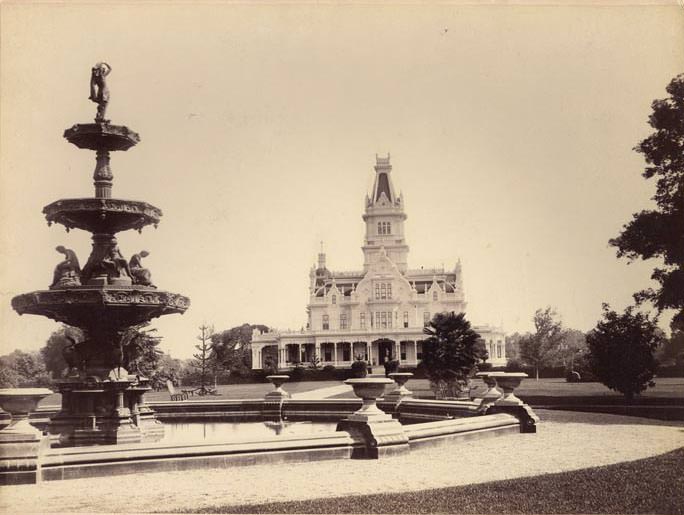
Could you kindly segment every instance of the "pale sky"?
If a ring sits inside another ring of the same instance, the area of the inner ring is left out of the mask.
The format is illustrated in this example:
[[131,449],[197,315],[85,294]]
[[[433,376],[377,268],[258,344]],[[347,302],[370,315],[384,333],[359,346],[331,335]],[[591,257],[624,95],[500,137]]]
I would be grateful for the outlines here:
[[631,149],[652,130],[647,124],[652,99],[666,97],[665,86],[684,69],[684,10],[676,5],[640,7],[564,7],[429,5],[212,4],[3,4],[1,8],[0,221],[0,353],[39,349],[58,323],[35,316],[18,316],[9,305],[13,295],[47,288],[60,257],[53,249],[58,244],[74,249],[84,264],[90,251],[90,234],[47,226],[41,208],[57,199],[93,195],[94,154],[68,144],[61,133],[73,123],[91,123],[96,106],[87,99],[90,67],[102,59],[111,65],[109,119],[140,133],[141,143],[129,151],[112,153],[115,197],[148,201],[165,212],[159,228],[118,234],[123,255],[148,249],[146,264],[160,289],[188,295],[193,303],[187,313],[156,320],[164,350],[179,358],[190,357],[202,322],[224,329],[247,322],[297,330],[305,324],[309,272],[323,239],[331,270],[361,269],[364,197],[372,185],[375,154],[391,152],[394,187],[405,195],[410,267],[452,266],[462,259],[468,318],[476,324],[502,324],[507,332],[531,330],[534,309],[555,305],[566,326],[587,331],[597,323],[604,300],[620,310],[630,303],[632,293],[649,285],[653,262],[626,264],[607,243],[636,211],[650,207],[655,184],[642,178],[643,158]]

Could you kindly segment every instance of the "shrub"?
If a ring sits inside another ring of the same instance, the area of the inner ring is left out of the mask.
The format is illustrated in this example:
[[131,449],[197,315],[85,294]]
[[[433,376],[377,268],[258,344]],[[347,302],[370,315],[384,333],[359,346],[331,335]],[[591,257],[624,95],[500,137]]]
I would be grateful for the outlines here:
[[665,341],[656,323],[645,314],[634,311],[634,307],[628,307],[621,315],[611,310],[608,305],[603,304],[603,318],[587,336],[587,341],[589,348],[588,359],[591,370],[604,385],[623,394],[628,402],[645,389],[655,385],[653,381],[657,365],[654,355],[655,350]]
[[423,343],[423,357],[422,364],[425,368],[432,387],[437,397],[455,397],[467,387],[468,379],[474,372],[477,363],[486,356],[483,346],[479,344],[480,335],[472,330],[470,324],[465,318],[464,313],[451,313],[437,313],[424,331],[428,337]]
[[478,363],[477,368],[478,372],[487,372],[492,370],[493,366],[492,364],[487,362],[484,362],[479,364]]
[[390,373],[398,372],[400,362],[398,360],[394,359],[386,361],[384,365],[386,378]]
[[572,383],[579,383],[581,380],[581,375],[579,372],[572,370],[574,371],[568,371],[566,375],[566,381]]
[[367,363],[363,360],[357,359],[352,363],[351,368],[353,376],[357,378],[362,378],[367,376]]
[[298,362],[295,367],[290,371],[290,381],[295,382],[299,382],[303,380],[305,373],[305,369]]

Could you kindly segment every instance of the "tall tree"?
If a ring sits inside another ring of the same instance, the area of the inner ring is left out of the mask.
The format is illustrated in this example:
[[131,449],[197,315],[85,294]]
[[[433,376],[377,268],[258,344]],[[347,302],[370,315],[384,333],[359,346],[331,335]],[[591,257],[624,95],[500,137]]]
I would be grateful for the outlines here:
[[563,331],[559,349],[558,357],[567,371],[572,371],[574,368],[574,363],[578,356],[587,349],[586,336],[583,332],[575,329],[567,329]]
[[207,382],[210,371],[214,366],[215,360],[212,355],[212,341],[213,329],[205,325],[199,326],[200,334],[196,337],[201,343],[194,345],[198,352],[193,355],[194,361],[190,364],[199,372],[200,382],[200,388],[202,392],[206,391]]
[[63,353],[65,348],[75,342],[79,342],[83,340],[83,334],[80,329],[66,325],[62,325],[59,329],[53,332],[48,339],[45,345],[40,351],[44,361],[46,369],[54,378],[58,379],[62,377],[64,372],[68,368]]
[[666,309],[676,310],[671,326],[675,329],[684,330],[684,73],[673,79],[666,89],[671,97],[653,102],[649,123],[656,131],[640,143],[634,150],[643,154],[648,165],[642,175],[647,179],[657,177],[656,192],[653,198],[656,204],[655,209],[642,211],[633,215],[633,219],[624,226],[620,235],[608,242],[617,248],[617,255],[632,260],[658,258],[663,264],[654,268],[651,278],[658,283],[658,287],[645,289],[635,294],[636,302],[651,301],[659,313]]
[[592,373],[608,388],[621,392],[629,402],[636,395],[647,388],[655,385],[653,381],[657,366],[654,353],[658,346],[664,344],[664,336],[656,323],[645,314],[635,311],[633,306],[628,307],[623,314],[619,314],[609,308],[608,304],[603,304],[603,318],[587,336],[589,349],[588,358]]
[[658,358],[659,362],[663,363],[672,362],[681,367],[684,366],[684,331],[673,331],[673,332],[670,338],[664,342],[663,346],[659,349]]
[[44,362],[39,352],[25,352],[18,349],[9,354],[0,357],[0,382],[7,387],[49,386],[51,383],[51,379],[46,370]]
[[144,377],[152,379],[157,373],[163,352],[157,348],[163,338],[156,335],[156,329],[152,329],[148,328],[148,322],[128,328],[124,336],[125,365],[129,372],[134,372]]
[[543,310],[539,308],[535,313],[534,317],[535,333],[523,336],[518,342],[520,359],[526,364],[534,367],[536,380],[539,380],[539,369],[545,366],[551,365],[557,358],[561,343],[563,339],[563,332],[561,323],[558,319],[558,314],[550,306]]
[[250,345],[254,329],[258,329],[262,331],[267,331],[269,327],[259,324],[250,324],[246,323],[217,333],[212,336],[212,349],[213,357],[217,363],[225,370],[231,372],[240,372],[251,368],[251,358]]
[[519,356],[519,341],[525,336],[517,332],[512,334],[505,337],[505,354],[508,360],[517,360]]
[[477,363],[486,358],[486,351],[480,341],[480,335],[472,329],[470,324],[466,319],[464,313],[450,313],[436,313],[428,326],[424,328],[424,332],[428,337],[423,342],[422,365],[425,369],[433,389],[438,396],[456,397],[466,386],[469,378],[474,371]]

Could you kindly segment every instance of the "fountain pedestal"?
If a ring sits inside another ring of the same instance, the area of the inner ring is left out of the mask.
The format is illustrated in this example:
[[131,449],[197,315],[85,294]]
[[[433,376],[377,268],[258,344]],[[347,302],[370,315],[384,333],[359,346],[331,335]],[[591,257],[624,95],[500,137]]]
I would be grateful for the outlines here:
[[43,388],[0,389],[0,407],[11,415],[11,420],[8,426],[0,431],[0,485],[36,483],[40,480],[40,458],[41,452],[49,447],[49,438],[29,423],[29,414],[36,409],[38,402],[53,392]]
[[364,443],[363,448],[355,448],[352,453],[352,458],[377,459],[384,456],[406,452],[409,450],[408,439],[401,424],[390,415],[377,408],[377,399],[383,395],[386,386],[394,382],[388,378],[360,378],[346,380],[345,384],[352,386],[356,395],[362,399],[363,403],[360,409],[337,424],[337,431],[346,431]]

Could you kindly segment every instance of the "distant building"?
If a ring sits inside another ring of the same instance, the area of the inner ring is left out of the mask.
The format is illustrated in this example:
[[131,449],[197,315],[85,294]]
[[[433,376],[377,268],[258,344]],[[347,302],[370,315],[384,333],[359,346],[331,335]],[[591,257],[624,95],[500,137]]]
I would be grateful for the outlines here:
[[[363,217],[366,227],[363,249],[364,261],[362,270],[340,272],[330,271],[326,265],[326,256],[322,251],[318,256],[318,263],[310,271],[310,300],[307,306],[308,322],[306,330],[292,331],[255,332],[251,345],[253,369],[261,369],[268,361],[284,369],[312,361],[317,355],[322,366],[348,367],[357,356],[375,365],[381,365],[388,359],[399,359],[402,365],[415,366],[421,361],[423,329],[437,312],[464,312],[465,307],[460,260],[450,272],[442,268],[409,269],[407,263],[409,248],[405,241],[404,224],[406,217],[402,197],[396,194],[391,178],[390,155],[386,158],[376,157],[375,178],[372,194],[366,197],[366,207]],[[501,329],[488,326],[476,326],[475,330],[482,336],[489,353],[489,362],[495,365],[506,365],[504,335]]]

